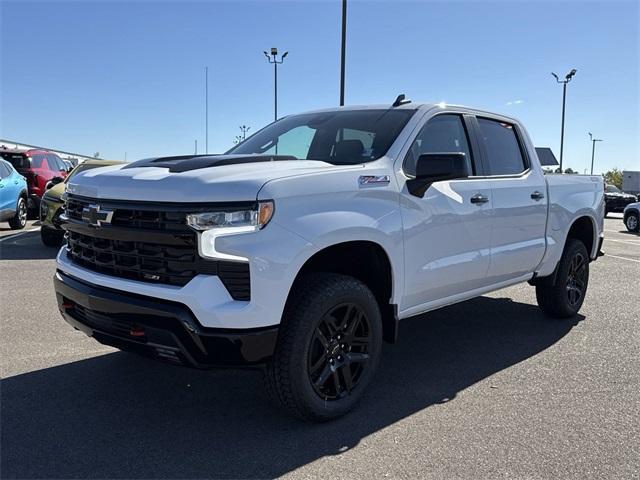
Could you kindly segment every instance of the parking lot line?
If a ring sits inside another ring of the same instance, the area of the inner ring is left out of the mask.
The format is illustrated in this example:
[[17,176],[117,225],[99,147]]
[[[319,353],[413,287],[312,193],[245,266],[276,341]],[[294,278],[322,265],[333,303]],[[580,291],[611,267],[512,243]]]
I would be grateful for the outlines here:
[[605,257],[610,257],[619,259],[633,262],[638,263],[640,263],[640,260],[624,257],[608,254],[605,253]]
[[14,239],[24,234],[40,230],[40,227],[39,227],[28,230],[25,230],[14,234],[2,237],[0,237],[0,243],[1,243],[7,240]]
[[636,242],[632,241],[619,240],[608,238],[605,237],[605,242],[612,242],[628,244],[639,246],[640,246],[640,241]]
[[628,231],[624,230],[609,230],[605,229],[604,232],[606,233],[619,234],[617,235],[629,236],[630,234]]

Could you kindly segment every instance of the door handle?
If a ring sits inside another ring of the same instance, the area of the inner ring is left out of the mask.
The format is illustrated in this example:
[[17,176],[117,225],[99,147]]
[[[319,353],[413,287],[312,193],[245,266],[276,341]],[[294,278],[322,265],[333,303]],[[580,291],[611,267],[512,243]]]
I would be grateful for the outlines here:
[[531,195],[531,199],[538,201],[544,198],[544,194],[538,191],[534,191]]
[[489,198],[479,193],[474,195],[470,198],[470,202],[474,204],[483,204],[488,202]]

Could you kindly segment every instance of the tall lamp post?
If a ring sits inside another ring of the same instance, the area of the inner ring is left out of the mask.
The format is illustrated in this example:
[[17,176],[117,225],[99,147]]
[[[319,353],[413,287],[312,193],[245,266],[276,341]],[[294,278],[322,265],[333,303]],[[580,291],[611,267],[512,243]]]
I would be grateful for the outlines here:
[[595,148],[596,142],[604,141],[602,139],[598,139],[593,136],[591,132],[588,132],[590,139],[592,143],[592,149],[591,170],[591,175],[593,175],[594,164]]
[[340,106],[344,106],[345,96],[345,74],[346,52],[346,28],[347,6],[347,0],[342,0],[342,24],[341,47],[341,60],[340,83]]
[[244,125],[242,125],[238,128],[240,128],[242,135],[242,140],[243,142],[246,138],[246,134],[248,130],[250,130],[251,127]]
[[208,65],[205,68],[205,153],[209,154],[208,153],[208,132],[209,134],[208,123],[209,118],[208,111]]
[[265,51],[263,53],[267,58],[270,64],[274,64],[274,121],[278,119],[277,110],[277,104],[278,106],[277,97],[277,69],[278,65],[284,63],[284,58],[288,55],[288,51],[281,55],[280,59],[278,61],[278,51],[275,47],[270,50],[270,54]]
[[558,75],[552,72],[551,74],[555,77],[556,81],[563,84],[563,90],[562,113],[561,132],[560,155],[559,165],[561,174],[563,172],[562,168],[563,164],[563,152],[564,134],[565,114],[566,98],[567,84],[570,82],[577,71],[576,69],[572,69],[565,77],[562,81],[559,79]]

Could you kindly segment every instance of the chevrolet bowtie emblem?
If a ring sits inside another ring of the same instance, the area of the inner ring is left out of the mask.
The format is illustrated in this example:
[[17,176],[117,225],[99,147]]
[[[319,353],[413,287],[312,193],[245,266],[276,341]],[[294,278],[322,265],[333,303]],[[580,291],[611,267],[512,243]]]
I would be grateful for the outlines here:
[[111,222],[114,212],[111,210],[101,210],[100,205],[90,205],[83,208],[82,213],[82,220],[86,222],[92,226],[98,227]]

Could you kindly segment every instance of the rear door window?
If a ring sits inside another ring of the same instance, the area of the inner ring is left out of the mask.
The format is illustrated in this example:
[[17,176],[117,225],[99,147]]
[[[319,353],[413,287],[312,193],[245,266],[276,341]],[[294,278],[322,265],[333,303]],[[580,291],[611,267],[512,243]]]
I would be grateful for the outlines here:
[[478,118],[477,120],[488,158],[489,170],[489,175],[516,175],[525,171],[527,167],[517,136],[514,126],[508,123],[484,118]]

